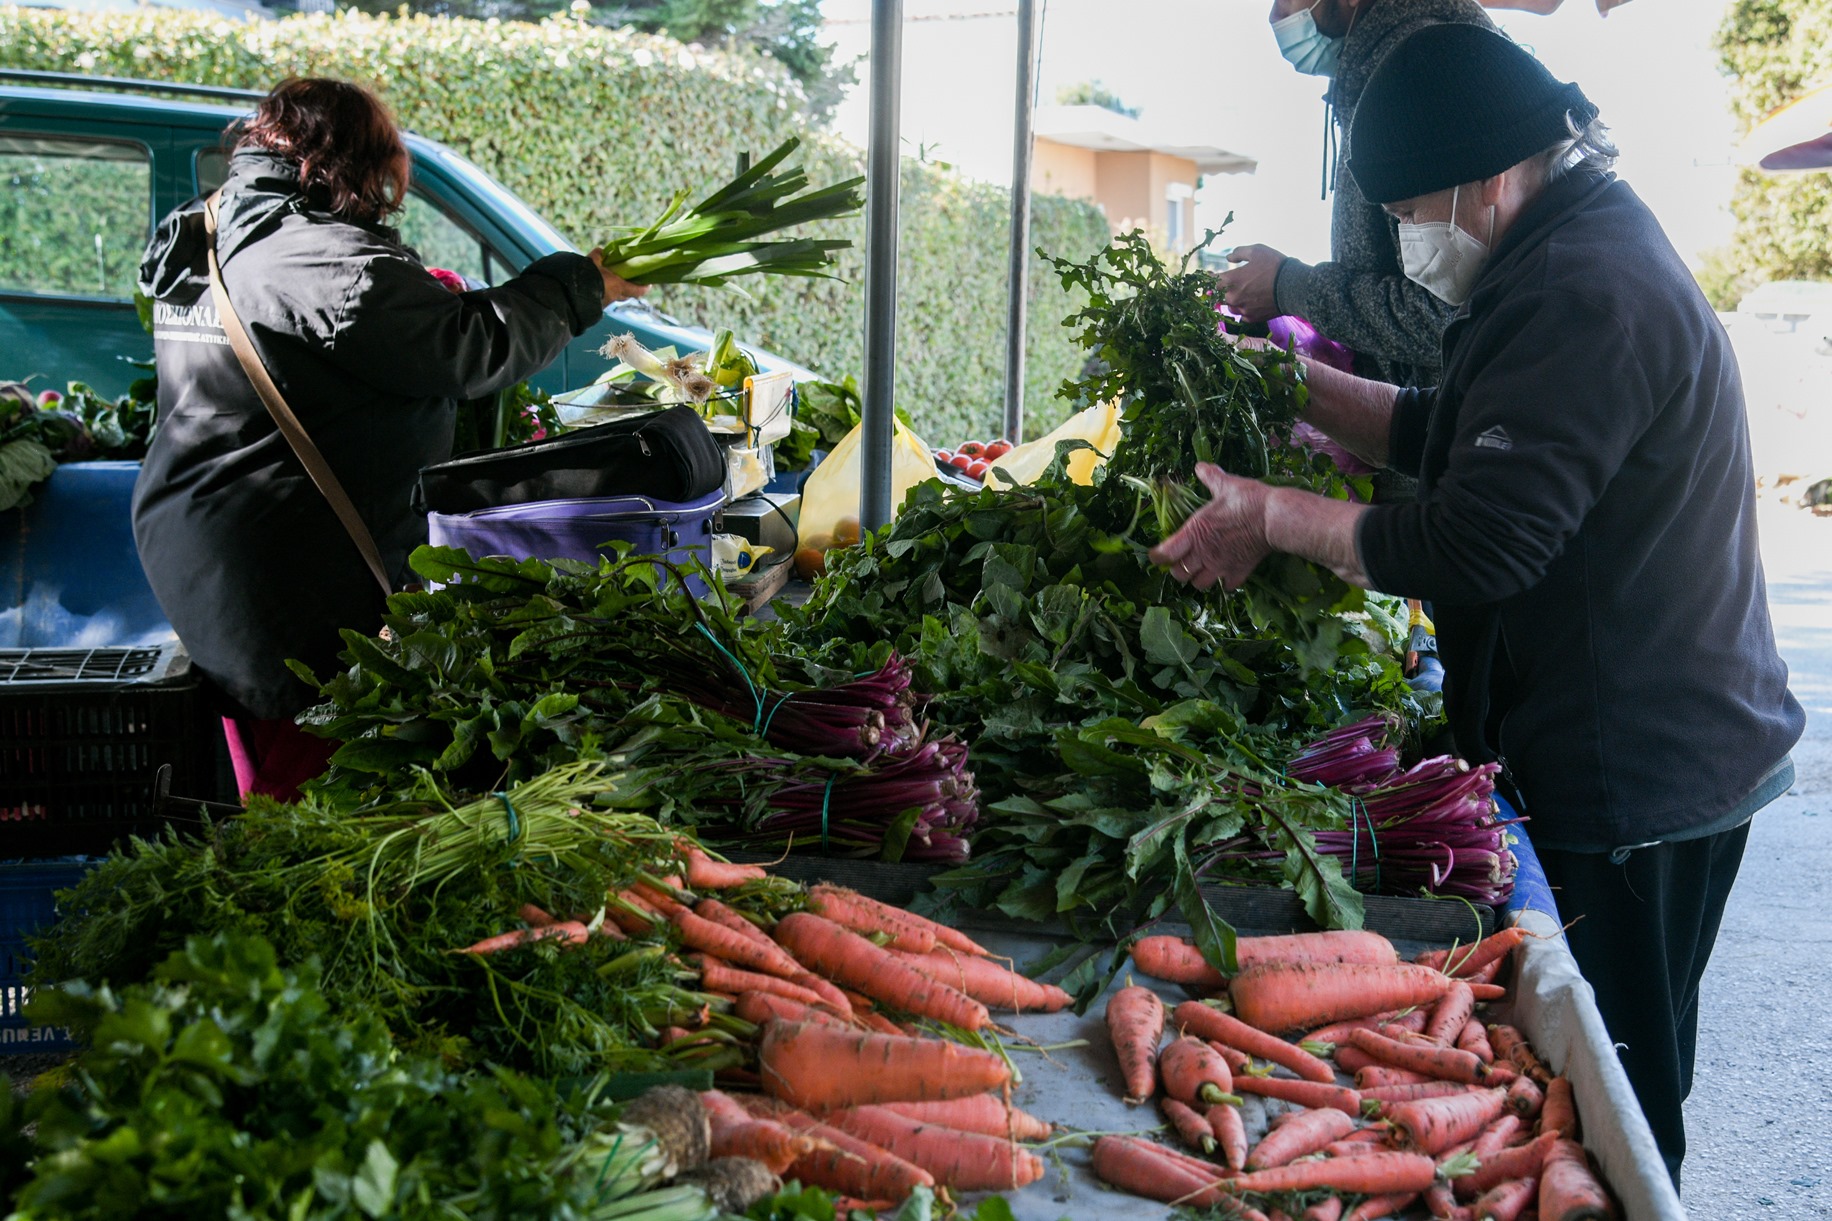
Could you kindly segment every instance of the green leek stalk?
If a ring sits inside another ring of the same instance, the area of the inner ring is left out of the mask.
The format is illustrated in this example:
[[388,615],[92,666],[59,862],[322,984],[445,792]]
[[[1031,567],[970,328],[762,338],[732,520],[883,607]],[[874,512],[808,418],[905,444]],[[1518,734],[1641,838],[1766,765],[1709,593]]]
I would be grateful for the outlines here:
[[687,188],[676,193],[660,218],[646,228],[618,228],[602,246],[605,268],[635,284],[697,284],[720,287],[735,276],[762,273],[831,278],[832,253],[851,247],[851,241],[800,238],[764,240],[768,235],[801,225],[854,215],[863,207],[862,176],[809,192],[806,172],[798,166],[775,172],[801,141],[792,137],[752,166],[742,157],[736,178],[689,208]]

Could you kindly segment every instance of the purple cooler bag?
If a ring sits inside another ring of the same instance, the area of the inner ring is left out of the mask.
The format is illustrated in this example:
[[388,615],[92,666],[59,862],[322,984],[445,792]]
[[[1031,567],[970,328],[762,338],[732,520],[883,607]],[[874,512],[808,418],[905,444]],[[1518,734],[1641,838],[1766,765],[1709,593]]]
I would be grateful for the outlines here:
[[[592,561],[608,556],[607,545],[618,540],[632,544],[632,554],[654,554],[684,568],[693,559],[710,568],[714,518],[726,501],[722,489],[681,504],[638,495],[526,502],[459,513],[428,513],[429,540],[433,545],[462,548],[474,557],[505,556],[517,559],[570,559]],[[696,571],[686,577],[687,588],[697,597],[708,592],[704,578]]]

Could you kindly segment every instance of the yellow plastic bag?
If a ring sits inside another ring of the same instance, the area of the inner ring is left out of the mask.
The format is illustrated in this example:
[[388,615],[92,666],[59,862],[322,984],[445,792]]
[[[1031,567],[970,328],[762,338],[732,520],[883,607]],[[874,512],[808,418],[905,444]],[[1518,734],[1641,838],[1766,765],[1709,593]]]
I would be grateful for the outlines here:
[[[823,551],[835,545],[845,546],[858,541],[862,458],[862,426],[855,426],[816,468],[803,485],[798,531],[798,548],[816,548]],[[899,422],[894,429],[891,478],[893,516],[912,486],[939,475],[930,449]]]
[[1013,448],[991,463],[987,476],[989,486],[1001,486],[996,470],[1008,475],[1019,485],[1030,484],[1039,478],[1055,458],[1057,443],[1064,440],[1086,440],[1095,449],[1076,451],[1068,459],[1067,472],[1074,483],[1091,485],[1094,472],[1114,450],[1120,439],[1120,415],[1117,402],[1095,404],[1074,415],[1046,436]]

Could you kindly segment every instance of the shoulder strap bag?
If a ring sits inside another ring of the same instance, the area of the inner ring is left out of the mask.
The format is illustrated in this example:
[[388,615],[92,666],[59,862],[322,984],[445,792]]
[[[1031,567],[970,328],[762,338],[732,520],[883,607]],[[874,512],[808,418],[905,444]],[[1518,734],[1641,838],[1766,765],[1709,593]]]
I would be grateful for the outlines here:
[[212,296],[228,342],[279,430],[337,516],[386,597],[394,591],[373,536],[334,473],[285,400],[254,347],[226,292],[217,253],[217,210],[220,199],[220,190],[206,199],[204,207],[208,265]]

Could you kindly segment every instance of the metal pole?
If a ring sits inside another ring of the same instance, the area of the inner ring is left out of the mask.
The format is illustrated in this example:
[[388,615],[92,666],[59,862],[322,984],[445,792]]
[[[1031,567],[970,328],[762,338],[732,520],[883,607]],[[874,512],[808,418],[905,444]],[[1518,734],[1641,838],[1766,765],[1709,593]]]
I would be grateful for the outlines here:
[[1036,0],[1018,0],[1018,48],[1008,276],[1008,315],[1006,345],[1006,379],[1002,435],[1015,444],[1022,441],[1028,302],[1028,266],[1030,238],[1032,157],[1036,67]]
[[870,62],[871,84],[866,200],[865,353],[862,405],[862,467],[860,521],[867,531],[886,524],[892,516],[892,459],[894,432],[899,179],[902,0],[873,0]]

